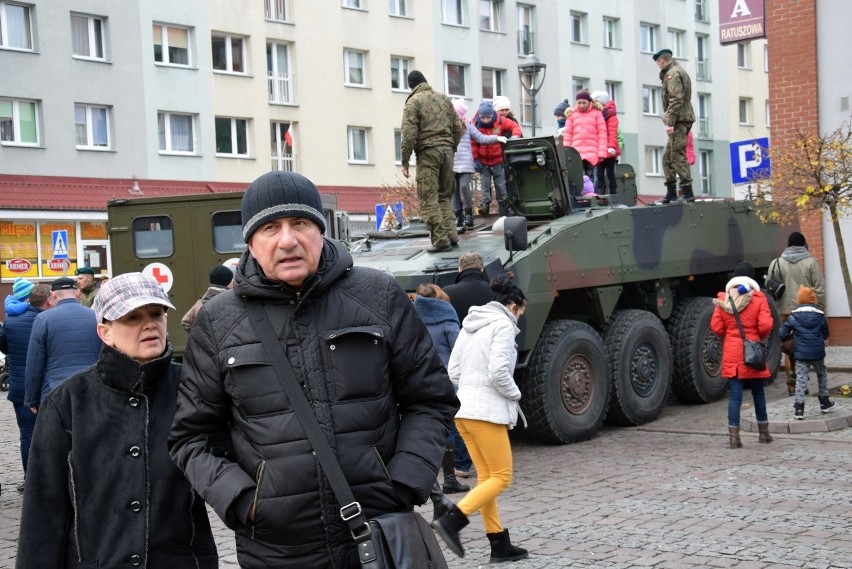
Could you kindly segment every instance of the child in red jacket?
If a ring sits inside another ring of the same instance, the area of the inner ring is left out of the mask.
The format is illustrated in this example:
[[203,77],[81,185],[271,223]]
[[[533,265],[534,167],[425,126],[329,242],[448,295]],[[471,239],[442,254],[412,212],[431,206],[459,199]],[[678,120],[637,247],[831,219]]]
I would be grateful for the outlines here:
[[[503,164],[503,152],[501,144],[481,145],[471,138],[471,147],[475,171],[480,173],[480,183],[482,194],[480,209],[481,215],[488,215],[491,201],[491,185],[493,179],[499,210],[499,214],[504,216],[510,213],[506,199],[507,195],[505,174]],[[472,121],[474,125],[482,134],[507,136],[503,132],[507,125],[499,114],[495,113],[491,102],[486,101],[481,104],[477,114]]]
[[601,111],[606,127],[606,138],[607,142],[606,157],[601,160],[595,168],[595,186],[598,194],[603,194],[607,193],[616,194],[616,181],[615,167],[621,152],[618,137],[619,122],[615,102],[611,100],[606,91],[596,91],[591,94],[593,101],[601,106]]

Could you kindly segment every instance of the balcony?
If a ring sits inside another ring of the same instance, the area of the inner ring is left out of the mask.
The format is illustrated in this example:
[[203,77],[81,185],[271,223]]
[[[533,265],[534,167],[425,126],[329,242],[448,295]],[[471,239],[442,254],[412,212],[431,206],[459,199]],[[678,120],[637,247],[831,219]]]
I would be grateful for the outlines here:
[[293,104],[292,87],[292,78],[291,74],[277,74],[268,73],[268,90],[270,103],[289,104]]
[[274,171],[280,171],[295,172],[295,159],[293,154],[285,154],[272,157],[272,165],[271,169]]

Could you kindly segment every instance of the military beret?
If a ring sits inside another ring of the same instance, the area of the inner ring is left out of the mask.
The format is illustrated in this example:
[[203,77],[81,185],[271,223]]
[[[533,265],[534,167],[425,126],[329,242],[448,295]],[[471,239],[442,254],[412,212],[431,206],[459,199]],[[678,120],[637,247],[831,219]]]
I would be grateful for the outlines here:
[[84,266],[85,267],[80,267],[74,271],[77,276],[81,275],[86,274],[93,276],[95,275],[94,270],[90,267]]
[[672,50],[671,50],[667,48],[663,48],[665,49],[661,49],[655,53],[654,53],[652,57],[655,62],[658,58],[664,55],[672,56],[673,54]]

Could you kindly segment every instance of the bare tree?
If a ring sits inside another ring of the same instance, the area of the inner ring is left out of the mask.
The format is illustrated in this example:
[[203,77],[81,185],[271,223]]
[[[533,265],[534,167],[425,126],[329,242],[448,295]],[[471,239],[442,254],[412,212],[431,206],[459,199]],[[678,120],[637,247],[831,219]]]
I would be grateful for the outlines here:
[[825,135],[807,133],[797,129],[784,141],[776,145],[775,140],[769,152],[771,163],[771,176],[755,179],[757,189],[755,201],[758,215],[763,222],[789,223],[801,215],[828,215],[833,227],[847,299],[852,309],[852,285],[840,220],[852,213],[852,122],[848,120],[835,130]]

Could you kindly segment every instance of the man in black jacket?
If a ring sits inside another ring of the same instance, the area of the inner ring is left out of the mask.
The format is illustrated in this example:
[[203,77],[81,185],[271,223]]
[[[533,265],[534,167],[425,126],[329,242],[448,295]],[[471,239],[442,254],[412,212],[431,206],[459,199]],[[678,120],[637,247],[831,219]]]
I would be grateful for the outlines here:
[[184,360],[184,373],[169,445],[172,456],[197,491],[236,534],[238,561],[242,568],[360,567],[355,544],[341,516],[338,504],[248,315],[246,302],[262,303],[353,492],[368,518],[425,503],[443,456],[448,426],[458,408],[458,400],[428,333],[402,288],[387,274],[353,265],[351,256],[340,243],[323,237],[325,218],[318,190],[307,178],[290,172],[269,172],[251,183],[242,200],[243,235],[248,247],[236,270],[233,289],[219,294],[201,308],[191,329]]

